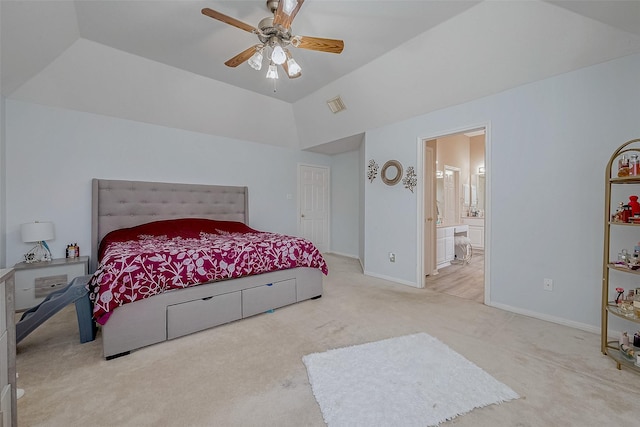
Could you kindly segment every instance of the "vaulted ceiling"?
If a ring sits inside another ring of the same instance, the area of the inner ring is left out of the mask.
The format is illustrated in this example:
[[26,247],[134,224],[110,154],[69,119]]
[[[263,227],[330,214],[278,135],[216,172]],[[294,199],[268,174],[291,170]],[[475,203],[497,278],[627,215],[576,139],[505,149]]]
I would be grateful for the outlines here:
[[[255,71],[245,64],[230,69],[223,62],[258,42],[255,35],[200,14],[205,6],[253,26],[269,14],[264,1],[103,1],[23,1],[1,0],[1,90],[6,97],[115,116],[230,137],[303,148],[323,146],[327,153],[354,142],[367,129],[453,105],[520,85],[640,51],[640,1],[592,1],[414,1],[306,0],[291,26],[294,34],[340,39],[346,43],[343,53],[335,54],[292,48],[293,55],[303,69],[302,78],[288,79],[282,75],[275,85],[264,77],[265,70]],[[340,94],[348,108],[338,120],[328,111],[325,101]],[[283,116],[294,123],[291,130],[270,129],[274,117]],[[174,102],[182,113],[156,111],[158,101]],[[225,109],[222,119],[206,122],[201,110],[219,111]],[[132,91],[142,105],[130,106],[123,97]],[[111,94],[123,90],[119,99]],[[239,119],[231,124],[229,114]]]

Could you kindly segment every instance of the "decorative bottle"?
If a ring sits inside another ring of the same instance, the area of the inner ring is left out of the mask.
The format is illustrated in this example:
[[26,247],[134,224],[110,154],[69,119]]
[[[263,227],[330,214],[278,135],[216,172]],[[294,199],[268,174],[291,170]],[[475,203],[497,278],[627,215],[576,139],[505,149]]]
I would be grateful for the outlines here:
[[635,317],[640,319],[640,292],[637,291],[640,289],[636,289],[636,290],[633,301],[633,308]]
[[630,157],[629,164],[629,175],[631,176],[635,176],[637,175],[638,165],[638,155],[633,153]]
[[629,160],[625,154],[623,154],[619,160],[618,165],[618,174],[617,172],[618,177],[625,177],[629,176]]
[[632,214],[632,216],[639,215],[640,215],[640,202],[638,202],[638,196],[634,195],[630,195],[632,196],[629,196],[629,201],[630,200],[628,204],[631,208]]

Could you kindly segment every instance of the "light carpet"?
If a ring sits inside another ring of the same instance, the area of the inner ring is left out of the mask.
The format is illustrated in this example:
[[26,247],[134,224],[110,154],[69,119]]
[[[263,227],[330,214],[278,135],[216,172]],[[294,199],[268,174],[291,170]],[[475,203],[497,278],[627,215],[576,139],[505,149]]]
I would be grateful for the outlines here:
[[514,391],[462,356],[435,338],[425,333],[420,333],[303,356],[314,395],[320,407],[324,420],[330,427],[353,426],[431,426],[436,425],[477,408],[518,398]]

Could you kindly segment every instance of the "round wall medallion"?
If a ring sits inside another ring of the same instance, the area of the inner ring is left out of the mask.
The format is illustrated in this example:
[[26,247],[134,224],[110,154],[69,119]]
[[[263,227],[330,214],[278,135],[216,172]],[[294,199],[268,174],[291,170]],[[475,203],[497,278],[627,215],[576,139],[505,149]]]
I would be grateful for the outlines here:
[[383,166],[381,170],[381,178],[384,183],[391,186],[395,185],[401,180],[403,173],[403,169],[401,164],[396,160],[388,160]]

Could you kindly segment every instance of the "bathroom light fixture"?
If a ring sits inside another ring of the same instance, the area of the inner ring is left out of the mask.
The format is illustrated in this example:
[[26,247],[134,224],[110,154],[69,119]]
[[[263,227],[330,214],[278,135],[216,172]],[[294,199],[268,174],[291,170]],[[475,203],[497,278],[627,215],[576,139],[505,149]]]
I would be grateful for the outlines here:
[[52,257],[48,246],[45,241],[55,239],[54,226],[52,222],[37,222],[27,223],[21,225],[21,237],[23,242],[28,243],[36,242],[37,244],[28,252],[24,256],[25,262],[29,263],[45,261],[51,261]]

